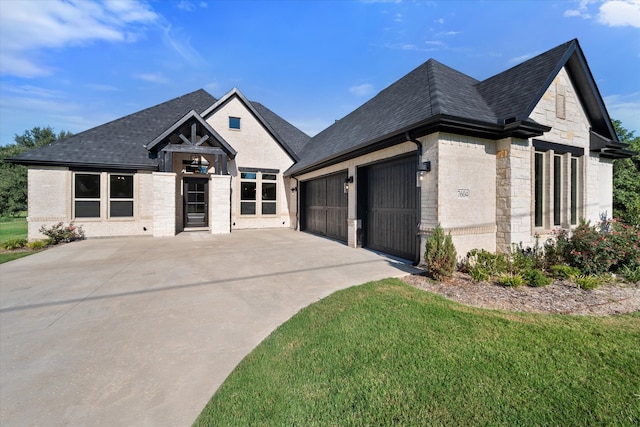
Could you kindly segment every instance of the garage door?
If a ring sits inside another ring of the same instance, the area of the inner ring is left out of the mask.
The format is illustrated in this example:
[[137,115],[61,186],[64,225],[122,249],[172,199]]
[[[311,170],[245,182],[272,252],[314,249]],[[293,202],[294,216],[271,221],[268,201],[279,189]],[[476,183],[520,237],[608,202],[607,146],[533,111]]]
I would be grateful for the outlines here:
[[367,190],[359,193],[359,217],[363,219],[364,234],[362,243],[367,247],[407,259],[417,261],[417,206],[418,190],[416,186],[416,175],[417,171],[415,155],[369,166],[358,171],[358,188]]
[[347,171],[307,181],[302,182],[301,201],[301,230],[337,239],[343,241],[347,241],[348,194],[344,193],[344,183],[347,176]]

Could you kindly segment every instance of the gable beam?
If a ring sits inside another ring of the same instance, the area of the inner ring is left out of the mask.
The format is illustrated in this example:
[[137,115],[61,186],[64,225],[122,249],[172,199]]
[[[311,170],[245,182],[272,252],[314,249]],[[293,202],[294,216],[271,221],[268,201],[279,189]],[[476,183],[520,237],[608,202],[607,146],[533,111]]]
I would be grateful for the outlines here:
[[191,125],[191,141],[192,145],[196,145],[197,130],[197,126],[195,120]]
[[178,133],[178,135],[183,142],[188,145],[193,145],[192,142],[181,133]]
[[195,144],[196,146],[200,146],[201,145],[206,141],[209,139],[209,135],[205,135],[199,139]]

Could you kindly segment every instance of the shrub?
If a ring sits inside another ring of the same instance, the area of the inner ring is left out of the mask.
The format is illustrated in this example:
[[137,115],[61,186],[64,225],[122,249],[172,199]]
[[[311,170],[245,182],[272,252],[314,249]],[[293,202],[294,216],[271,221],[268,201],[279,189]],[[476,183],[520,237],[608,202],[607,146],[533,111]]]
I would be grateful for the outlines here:
[[84,232],[81,226],[76,227],[72,222],[66,227],[63,222],[60,222],[47,229],[44,224],[39,230],[42,234],[48,236],[48,244],[55,245],[64,242],[70,242],[84,239]]
[[541,271],[537,269],[531,269],[526,271],[523,275],[526,282],[528,286],[533,287],[540,287],[549,285],[552,283],[552,279],[548,277]]
[[450,233],[446,236],[442,227],[438,224],[433,233],[428,239],[426,244],[425,261],[428,269],[433,278],[437,280],[443,280],[451,277],[455,269],[456,263],[456,251]]
[[539,236],[535,235],[535,246],[524,248],[521,243],[518,245],[512,244],[508,259],[509,261],[509,271],[512,273],[523,273],[528,270],[533,269],[541,269],[545,266],[544,255],[544,249],[539,244]]
[[471,267],[468,271],[472,278],[475,282],[487,281],[491,277],[490,275],[484,267],[478,265],[474,265],[476,266]]
[[550,267],[549,272],[553,278],[561,280],[566,280],[571,279],[580,275],[580,270],[577,268],[565,265],[554,265]]
[[39,250],[44,248],[48,245],[46,240],[35,240],[35,241],[28,242],[26,246],[30,249],[35,250]]
[[498,284],[502,286],[511,287],[518,287],[522,285],[523,285],[524,281],[523,277],[519,275],[507,274],[503,274],[498,280]]
[[625,265],[620,271],[623,276],[628,282],[633,283],[640,283],[640,265],[636,266],[635,268],[631,268]]
[[13,238],[15,239],[10,239],[2,243],[2,248],[8,250],[13,250],[23,248],[27,243],[27,239],[21,238]]
[[601,278],[597,276],[593,275],[582,275],[574,279],[578,287],[585,290],[592,290],[598,288],[601,284]]
[[502,254],[495,254],[482,249],[473,249],[468,253],[466,262],[469,266],[470,269],[477,268],[483,269],[489,276],[494,276],[502,273],[506,273],[508,268],[508,263],[506,257]]
[[607,272],[618,272],[625,266],[633,269],[640,264],[640,228],[623,224],[614,220],[601,222],[598,227],[592,225],[588,222],[581,221],[571,236],[565,231],[556,232],[556,238],[545,243],[546,260],[549,265],[565,263],[579,269],[584,275],[595,275]]

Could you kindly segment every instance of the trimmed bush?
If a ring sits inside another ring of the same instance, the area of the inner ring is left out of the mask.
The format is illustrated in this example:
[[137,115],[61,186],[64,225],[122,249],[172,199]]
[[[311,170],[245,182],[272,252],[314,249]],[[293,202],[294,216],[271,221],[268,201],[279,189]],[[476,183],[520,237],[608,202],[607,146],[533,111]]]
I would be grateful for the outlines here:
[[542,271],[535,269],[531,269],[526,271],[523,275],[526,282],[528,286],[533,287],[538,287],[547,286],[552,283],[552,279],[546,276]]
[[522,276],[518,275],[508,274],[503,274],[498,280],[498,284],[502,286],[509,287],[518,287],[523,285],[524,284],[524,280]]
[[438,224],[433,233],[428,239],[426,245],[425,258],[425,262],[429,272],[435,280],[444,280],[450,278],[455,270],[456,262],[456,251],[450,233],[446,236],[442,227]]
[[15,239],[10,239],[2,243],[2,248],[6,250],[13,250],[20,249],[26,246],[27,244],[27,239],[21,238],[13,238]]
[[475,267],[483,269],[489,276],[495,276],[507,272],[508,268],[508,263],[505,255],[492,253],[483,249],[473,249],[468,253],[466,263],[469,269],[471,269]]
[[47,245],[47,241],[45,240],[35,240],[37,241],[28,242],[26,246],[30,249],[35,250],[39,250],[45,248]]
[[38,230],[44,235],[48,236],[48,244],[55,245],[64,242],[71,242],[77,240],[84,240],[84,232],[81,226],[76,227],[72,222],[66,227],[63,222],[59,222],[59,223],[47,229],[44,225]]

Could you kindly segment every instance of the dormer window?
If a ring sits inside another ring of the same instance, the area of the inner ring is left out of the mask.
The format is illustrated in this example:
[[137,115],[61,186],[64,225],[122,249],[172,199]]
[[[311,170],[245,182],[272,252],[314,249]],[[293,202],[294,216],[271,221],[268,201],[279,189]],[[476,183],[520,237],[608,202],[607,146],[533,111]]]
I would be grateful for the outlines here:
[[229,129],[241,130],[240,129],[240,118],[238,117],[229,117]]

